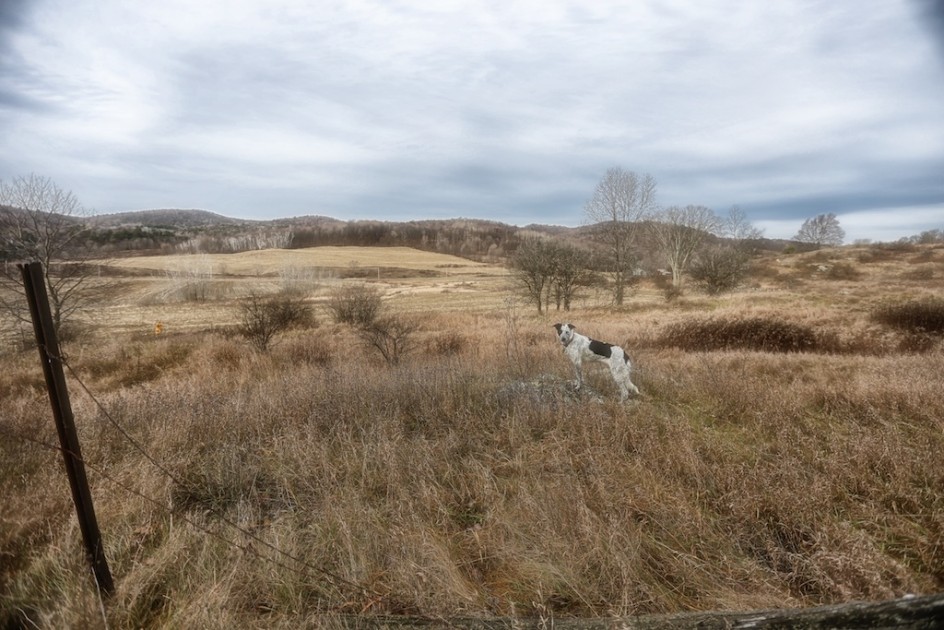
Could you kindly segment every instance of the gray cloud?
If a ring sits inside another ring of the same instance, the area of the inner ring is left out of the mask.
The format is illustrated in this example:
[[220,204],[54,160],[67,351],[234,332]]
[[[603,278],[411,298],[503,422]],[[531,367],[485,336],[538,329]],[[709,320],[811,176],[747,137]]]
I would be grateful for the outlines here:
[[[36,171],[73,190],[85,204],[104,212],[154,207],[201,207],[232,216],[258,218],[323,213],[344,218],[414,219],[455,216],[577,225],[584,204],[605,169],[616,165],[656,176],[662,204],[740,205],[754,221],[795,233],[792,223],[821,212],[841,212],[875,231],[871,238],[895,239],[939,210],[944,225],[944,119],[944,69],[928,39],[941,33],[942,4],[924,0],[838,4],[721,2],[718,6],[680,0],[615,5],[551,1],[536,12],[514,2],[495,5],[470,0],[466,8],[449,10],[421,2],[323,5],[315,9],[290,1],[122,3],[117,0],[25,0],[0,4],[0,179]],[[868,212],[890,208],[902,217],[896,229]]]
[[944,1],[940,0],[911,0],[915,7],[919,19],[926,28],[929,35],[934,41],[939,49],[941,61],[944,62]]
[[29,0],[5,0],[0,6],[0,49],[4,49],[9,37],[26,23],[30,7],[34,4]]
[[33,4],[30,0],[6,0],[0,3],[0,76],[4,77],[0,85],[0,111],[7,109],[32,109],[44,107],[41,102],[29,96],[23,89],[24,82],[28,75],[24,70],[27,66],[27,62],[17,51],[13,42],[14,36],[23,29],[28,22]]

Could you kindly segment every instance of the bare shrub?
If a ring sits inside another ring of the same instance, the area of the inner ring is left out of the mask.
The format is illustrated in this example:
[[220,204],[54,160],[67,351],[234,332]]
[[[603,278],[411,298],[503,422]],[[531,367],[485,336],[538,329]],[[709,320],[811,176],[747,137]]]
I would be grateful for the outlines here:
[[369,326],[379,315],[382,308],[381,294],[378,289],[364,285],[353,285],[349,286],[343,286],[333,291],[326,305],[335,323],[342,323],[354,326]]
[[290,329],[312,325],[314,321],[310,306],[299,296],[280,294],[264,297],[253,293],[240,304],[240,332],[255,347],[261,351],[266,351],[277,335]]
[[938,335],[944,335],[944,300],[936,298],[930,298],[922,301],[913,301],[900,304],[888,304],[880,307],[873,312],[871,316],[874,321],[898,330],[913,333],[922,333]]
[[758,317],[744,317],[742,318],[724,318],[682,322],[668,327],[661,337],[661,344],[668,346],[693,351],[705,351],[739,349],[775,352],[796,352],[813,351],[817,349],[818,339],[817,334],[809,327],[777,319]]
[[358,333],[361,340],[366,346],[376,349],[388,364],[395,365],[399,363],[403,357],[413,349],[413,335],[419,328],[415,322],[402,317],[393,315],[374,319],[370,324],[360,327]]
[[713,295],[733,290],[743,282],[750,270],[750,257],[746,251],[732,247],[717,246],[708,249],[702,253],[690,268],[689,273],[693,280],[709,294]]

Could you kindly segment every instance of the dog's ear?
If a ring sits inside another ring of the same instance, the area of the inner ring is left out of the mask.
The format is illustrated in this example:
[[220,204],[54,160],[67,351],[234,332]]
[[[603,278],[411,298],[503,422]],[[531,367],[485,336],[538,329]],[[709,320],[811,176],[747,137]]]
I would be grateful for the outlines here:
[[558,333],[562,332],[561,331],[562,325],[561,323],[557,323],[552,326],[557,330]]

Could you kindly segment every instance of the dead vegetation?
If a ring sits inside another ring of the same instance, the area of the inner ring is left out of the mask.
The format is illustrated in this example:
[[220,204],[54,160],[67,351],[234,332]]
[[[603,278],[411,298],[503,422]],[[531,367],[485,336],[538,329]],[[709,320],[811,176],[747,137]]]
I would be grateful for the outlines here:
[[[935,593],[944,589],[944,373],[941,333],[921,324],[922,347],[909,347],[916,330],[906,321],[937,321],[944,253],[927,247],[860,260],[861,248],[769,258],[746,290],[717,297],[688,292],[667,303],[658,288],[643,282],[620,310],[594,301],[591,295],[566,315],[581,331],[628,347],[643,397],[627,405],[618,404],[608,374],[588,369],[588,386],[595,391],[576,395],[552,331],[556,313],[539,318],[488,281],[469,289],[479,302],[441,291],[397,292],[422,282],[372,283],[384,296],[384,309],[423,322],[413,333],[415,351],[390,364],[361,344],[355,327],[332,321],[326,306],[330,286],[307,295],[320,326],[286,331],[267,353],[258,353],[237,334],[233,301],[190,303],[188,320],[161,317],[168,328],[155,334],[154,316],[128,310],[66,348],[69,365],[95,398],[71,380],[74,408],[117,594],[103,606],[109,628],[348,626],[353,620],[403,613],[431,618],[505,616],[546,620],[684,611],[774,609]],[[86,567],[34,350],[6,353],[0,378],[0,627],[101,627],[99,599]],[[811,265],[852,264],[858,276],[828,277]],[[173,476],[162,473],[114,428],[116,422]],[[931,279],[902,276],[915,265],[931,265]],[[910,315],[930,305],[932,320]],[[119,313],[116,303],[102,304],[106,313]]]

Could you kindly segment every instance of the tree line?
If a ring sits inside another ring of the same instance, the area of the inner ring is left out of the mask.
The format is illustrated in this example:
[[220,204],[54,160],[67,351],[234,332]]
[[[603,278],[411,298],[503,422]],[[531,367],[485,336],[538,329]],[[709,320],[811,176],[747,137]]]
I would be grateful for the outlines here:
[[515,249],[519,243],[518,228],[503,224],[480,221],[460,221],[429,221],[394,223],[375,221],[354,221],[339,225],[308,227],[293,227],[289,248],[303,248],[321,246],[402,246],[458,256],[478,260],[502,258]]
[[[642,274],[663,273],[671,276],[671,285],[666,292],[667,297],[678,295],[687,276],[711,294],[735,289],[749,272],[752,245],[762,238],[762,232],[753,226],[739,207],[732,207],[725,216],[704,205],[659,207],[656,199],[657,185],[654,177],[615,167],[607,170],[584,207],[584,218],[590,225],[587,245],[535,235],[521,243],[510,262],[522,293],[542,312],[552,305],[568,310],[578,292],[583,288],[597,284],[609,288],[614,306],[624,304],[628,289]],[[828,213],[806,220],[796,236],[796,240],[818,246],[842,244],[844,234],[835,215]],[[648,269],[641,261],[649,259]]]

